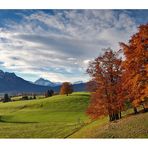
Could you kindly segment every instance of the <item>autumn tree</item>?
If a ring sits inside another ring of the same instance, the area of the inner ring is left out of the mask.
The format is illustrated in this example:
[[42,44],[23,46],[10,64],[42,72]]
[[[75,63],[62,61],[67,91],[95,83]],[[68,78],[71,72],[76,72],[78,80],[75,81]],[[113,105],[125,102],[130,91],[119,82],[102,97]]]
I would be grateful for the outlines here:
[[104,54],[103,56],[100,56],[95,59],[96,60],[91,61],[87,70],[87,72],[91,77],[93,82],[94,80],[95,84],[95,88],[94,86],[91,87],[96,89],[93,90],[95,91],[91,92],[91,99],[90,104],[88,108],[87,113],[93,118],[97,118],[103,115],[109,115],[110,122],[111,121],[116,120],[120,118],[121,118],[121,112],[123,105],[123,101],[120,96],[119,94],[121,94],[121,89],[120,84],[122,73],[121,63],[121,59],[119,58],[118,57],[118,52],[114,52],[110,49],[108,49]]
[[86,85],[86,89],[87,91],[92,92],[96,91],[97,87],[97,83],[95,81],[91,80],[87,82]]
[[132,104],[134,108],[134,112],[137,113],[137,107],[140,105],[142,105],[145,111],[147,110],[148,100],[148,24],[146,25],[141,25],[138,32],[132,36],[128,44],[122,43],[120,43],[121,46],[123,50],[125,57],[125,59],[123,63],[124,72],[123,73],[123,85],[122,85],[124,92],[124,97],[131,100]]
[[71,83],[67,82],[64,82],[61,87],[60,92],[60,94],[66,94],[68,96],[69,93],[70,95],[73,91],[73,88]]

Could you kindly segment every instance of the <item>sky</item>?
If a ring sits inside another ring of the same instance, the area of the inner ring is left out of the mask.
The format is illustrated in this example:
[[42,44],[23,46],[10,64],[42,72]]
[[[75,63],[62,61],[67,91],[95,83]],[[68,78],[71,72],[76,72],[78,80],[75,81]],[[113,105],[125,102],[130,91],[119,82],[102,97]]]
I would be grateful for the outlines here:
[[131,36],[133,34],[137,32],[137,28],[140,24],[144,24],[148,23],[148,10],[0,10],[0,69],[9,72],[13,72],[17,75],[29,81],[34,81],[41,77],[49,80],[55,82],[62,82],[67,81],[71,82],[80,81],[87,81],[90,79],[86,71],[89,61],[93,60],[95,57],[100,56],[104,52],[106,48],[110,48],[114,50],[120,49],[119,42],[123,42],[127,43]]

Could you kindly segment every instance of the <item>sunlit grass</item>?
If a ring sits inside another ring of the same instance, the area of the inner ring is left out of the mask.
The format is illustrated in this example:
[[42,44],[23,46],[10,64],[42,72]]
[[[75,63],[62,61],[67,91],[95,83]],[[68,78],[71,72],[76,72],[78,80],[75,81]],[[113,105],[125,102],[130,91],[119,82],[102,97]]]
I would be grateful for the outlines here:
[[0,137],[3,138],[117,138],[127,138],[127,137],[131,138],[147,137],[148,129],[147,131],[148,123],[148,113],[143,113],[136,115],[132,115],[134,109],[129,109],[122,112],[123,118],[116,122],[108,123],[108,117],[103,117],[95,121],[91,121],[86,112],[87,106],[88,108],[90,94],[83,92],[78,92],[72,94],[68,96],[64,95],[57,95],[52,97],[41,99],[22,101],[17,101],[6,103],[0,103]]
[[23,138],[30,137],[30,138],[43,137],[54,138],[63,137],[63,138],[77,130],[78,128],[82,126],[81,123],[89,122],[89,118],[88,117],[85,113],[85,111],[88,105],[89,99],[89,93],[75,93],[68,96],[64,95],[58,95],[51,97],[43,99],[32,100],[22,101],[18,101],[6,103],[0,103],[0,137],[25,137]]

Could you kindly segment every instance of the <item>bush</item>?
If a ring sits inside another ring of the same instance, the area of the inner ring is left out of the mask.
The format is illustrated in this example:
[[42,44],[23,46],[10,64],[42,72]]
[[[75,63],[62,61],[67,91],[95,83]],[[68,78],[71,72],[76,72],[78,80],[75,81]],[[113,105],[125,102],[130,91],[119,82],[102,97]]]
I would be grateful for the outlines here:
[[54,95],[54,91],[52,89],[48,90],[45,94],[45,97],[50,97]]
[[20,100],[29,100],[28,96],[22,96],[22,99]]
[[9,94],[5,94],[4,97],[3,102],[5,103],[6,102],[10,102],[11,100],[11,98],[7,95]]

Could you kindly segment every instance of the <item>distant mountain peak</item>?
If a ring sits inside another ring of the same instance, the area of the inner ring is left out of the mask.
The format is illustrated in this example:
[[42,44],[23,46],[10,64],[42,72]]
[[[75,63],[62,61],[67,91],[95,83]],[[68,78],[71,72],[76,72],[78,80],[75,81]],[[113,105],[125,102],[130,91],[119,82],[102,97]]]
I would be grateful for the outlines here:
[[24,78],[19,77],[13,73],[7,72],[3,72],[1,69],[0,71],[0,92],[4,92],[2,93],[7,92],[11,93],[13,92],[17,93],[18,92],[42,92],[47,90],[48,88],[48,87],[36,85],[35,84],[31,84],[30,82],[23,79]]
[[9,78],[11,78],[14,77],[12,78],[16,77],[15,73],[5,72],[1,70],[0,71],[0,78],[5,78],[3,77]]
[[4,73],[1,69],[0,72],[0,73]]
[[37,79],[40,80],[48,80],[46,79],[45,79],[41,77],[42,78]]
[[[58,86],[62,85],[62,82],[53,82],[44,78],[40,77],[42,78],[37,79],[34,83],[35,84],[45,86],[52,86],[50,87]],[[77,81],[71,84],[74,84],[72,85],[77,84],[81,84],[85,82],[81,81]]]
[[[17,93],[15,94],[20,93],[29,92],[33,93],[38,92],[46,92],[47,90],[52,88],[55,92],[59,92],[60,88],[60,84],[61,85],[63,84],[60,82],[52,82],[43,78],[39,78],[38,81],[45,82],[48,84],[47,86],[39,84],[36,84],[32,82],[32,83],[23,79],[24,78],[18,77],[18,76],[14,74],[16,73],[3,72],[1,69],[0,72],[0,93]],[[75,84],[73,85],[74,89],[74,91],[84,91],[85,89],[85,84],[83,83],[79,83],[79,85],[77,81],[77,84]]]
[[1,70],[0,71],[0,77],[4,76],[5,73]]
[[49,86],[53,87],[56,86],[60,86],[62,84],[59,82],[52,82],[49,80],[42,78],[40,78],[33,83],[35,84],[45,86]]
[[85,82],[82,81],[77,81],[72,84],[80,84]]

